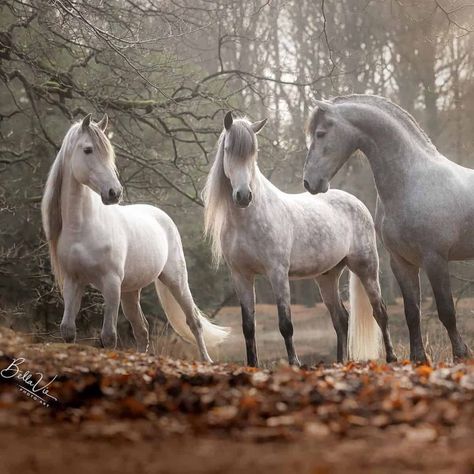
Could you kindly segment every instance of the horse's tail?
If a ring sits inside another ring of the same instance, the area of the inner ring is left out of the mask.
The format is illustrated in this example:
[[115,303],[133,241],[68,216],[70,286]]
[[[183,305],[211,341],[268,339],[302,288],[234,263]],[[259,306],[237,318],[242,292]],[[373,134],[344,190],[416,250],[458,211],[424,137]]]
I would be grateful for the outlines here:
[[358,361],[362,361],[379,358],[381,351],[381,331],[373,315],[373,310],[366,292],[360,280],[354,273],[350,272],[350,312],[348,332],[348,343],[349,357],[354,360]]
[[[191,343],[196,344],[196,340],[189,327],[186,321],[186,316],[178,302],[174,297],[168,287],[158,280],[155,283],[156,290],[169,322],[173,328],[182,338]],[[217,326],[208,320],[195,304],[194,309],[195,314],[201,323],[205,344],[209,347],[214,347],[225,341],[230,332],[229,328]]]

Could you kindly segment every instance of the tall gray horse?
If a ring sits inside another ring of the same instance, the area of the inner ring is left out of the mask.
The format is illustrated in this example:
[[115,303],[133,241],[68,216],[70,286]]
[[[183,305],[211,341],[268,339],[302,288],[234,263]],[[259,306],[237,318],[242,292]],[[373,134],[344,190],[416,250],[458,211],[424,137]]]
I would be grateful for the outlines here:
[[[218,261],[222,255],[230,268],[234,286],[242,307],[242,319],[248,364],[255,367],[258,363],[255,336],[255,305],[254,280],[256,275],[266,275],[270,281],[277,301],[280,332],[284,339],[290,364],[300,364],[292,341],[293,329],[291,318],[289,278],[315,279],[319,285],[323,299],[331,315],[337,336],[337,361],[343,361],[347,355],[347,336],[349,332],[349,354],[356,359],[378,358],[381,327],[383,335],[387,361],[395,360],[387,325],[387,314],[381,296],[378,278],[378,257],[376,248],[374,224],[367,208],[355,197],[342,191],[334,190],[323,196],[314,197],[309,194],[285,194],[264,178],[257,165],[257,134],[267,121],[252,123],[245,119],[234,120],[230,111],[224,119],[224,128],[218,143],[218,150],[204,190],[206,232],[212,236],[214,255]],[[351,314],[349,318],[340,297],[338,284],[341,273],[346,266],[351,270]]]
[[403,294],[406,318],[410,335],[410,357],[412,361],[427,361],[420,328],[420,292],[419,269],[424,268],[432,286],[440,319],[446,328],[451,341],[454,359],[467,358],[471,353],[458,332],[447,261],[474,259],[474,171],[460,166],[441,155],[411,115],[385,98],[371,95],[352,95],[333,98],[330,102],[319,101],[311,116],[308,129],[311,141],[304,169],[304,187],[313,194],[327,191],[329,181],[356,150],[360,150],[367,156],[374,175],[378,196],[376,214],[376,228],[390,254],[391,266]]

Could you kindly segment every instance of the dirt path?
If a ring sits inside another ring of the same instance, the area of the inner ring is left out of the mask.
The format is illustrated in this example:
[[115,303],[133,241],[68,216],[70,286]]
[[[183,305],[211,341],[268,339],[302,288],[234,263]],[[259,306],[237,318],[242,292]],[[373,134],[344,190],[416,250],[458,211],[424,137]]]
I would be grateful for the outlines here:
[[423,439],[401,439],[396,433],[342,440],[313,438],[287,442],[254,443],[210,437],[192,437],[188,436],[142,440],[138,442],[115,437],[108,439],[85,438],[61,427],[54,428],[20,429],[4,432],[0,435],[1,457],[1,472],[5,474],[29,473],[50,474],[62,473],[81,474],[88,472],[99,472],[103,474],[192,473],[200,474],[223,473],[257,473],[261,474],[292,473],[312,474],[321,473],[414,473],[419,472],[472,474],[474,467],[474,456],[472,448],[472,438],[444,439],[434,442]]

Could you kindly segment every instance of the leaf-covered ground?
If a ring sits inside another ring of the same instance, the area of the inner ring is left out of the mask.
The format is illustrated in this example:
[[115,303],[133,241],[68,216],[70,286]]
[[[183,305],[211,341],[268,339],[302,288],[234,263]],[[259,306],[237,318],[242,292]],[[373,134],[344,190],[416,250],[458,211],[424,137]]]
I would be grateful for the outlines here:
[[[109,351],[76,345],[54,344],[30,344],[18,334],[2,329],[0,333],[0,370],[10,367],[0,378],[0,442],[4,472],[59,472],[66,467],[70,473],[96,468],[101,472],[293,472],[420,472],[473,472],[474,456],[472,450],[474,411],[474,363],[463,364],[413,367],[407,363],[390,366],[382,364],[349,364],[296,369],[285,366],[269,371],[224,364],[212,365],[160,358],[128,352]],[[50,406],[44,406],[22,389],[38,379],[38,372],[45,376],[36,389],[57,376],[48,387],[49,396],[36,391]],[[23,381],[13,376],[12,361],[21,357],[25,361],[16,365],[23,372]]]

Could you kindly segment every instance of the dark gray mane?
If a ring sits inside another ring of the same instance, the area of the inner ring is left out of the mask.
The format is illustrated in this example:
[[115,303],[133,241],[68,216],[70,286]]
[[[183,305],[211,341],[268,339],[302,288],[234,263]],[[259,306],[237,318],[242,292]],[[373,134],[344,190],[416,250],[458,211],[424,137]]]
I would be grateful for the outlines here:
[[[385,97],[375,95],[361,94],[352,94],[350,95],[335,97],[329,101],[334,104],[351,103],[359,103],[374,106],[391,116],[397,118],[399,122],[407,131],[412,136],[416,137],[420,143],[430,149],[437,150],[426,133],[421,127],[412,115],[402,108]],[[308,125],[308,133],[314,133],[319,117],[319,110],[317,107],[311,114]]]
[[411,135],[419,138],[419,140],[429,148],[436,149],[429,137],[421,127],[413,116],[401,107],[384,97],[375,95],[359,94],[351,94],[351,95],[335,97],[332,101],[334,104],[349,102],[353,102],[376,106],[378,108],[399,119],[399,120]]
[[257,147],[255,134],[251,128],[251,122],[244,118],[240,118],[235,120],[234,120],[230,129],[225,137],[224,146],[225,150],[230,156],[245,159],[249,158],[255,155]]

